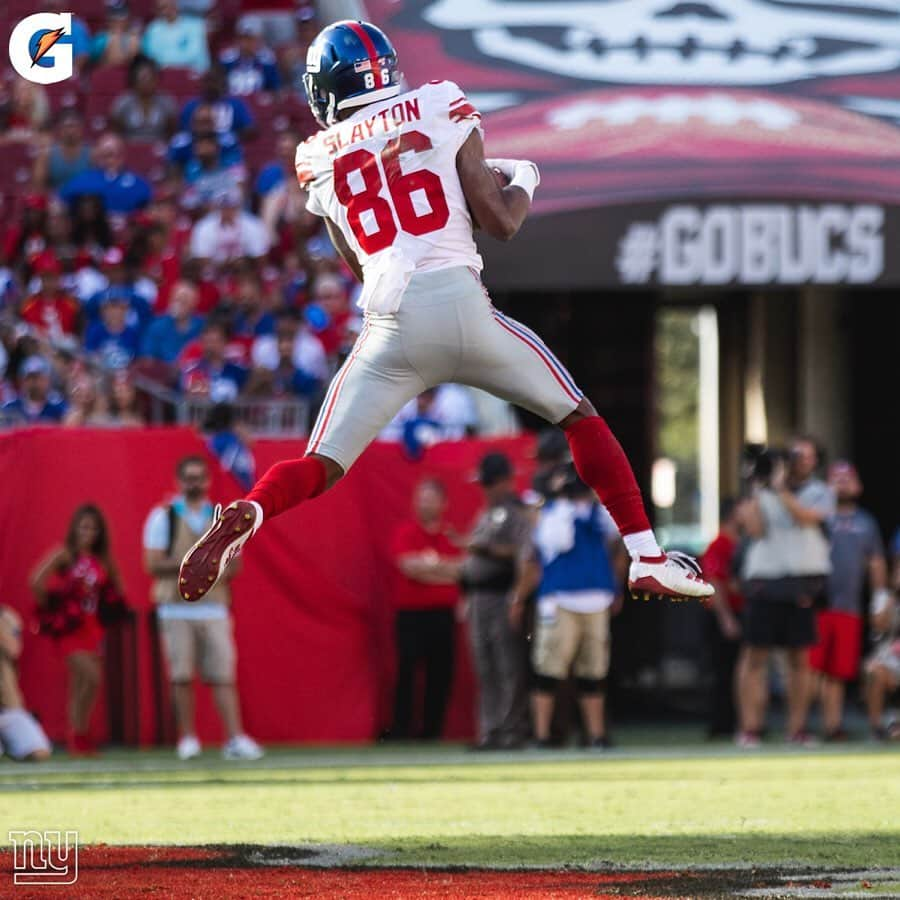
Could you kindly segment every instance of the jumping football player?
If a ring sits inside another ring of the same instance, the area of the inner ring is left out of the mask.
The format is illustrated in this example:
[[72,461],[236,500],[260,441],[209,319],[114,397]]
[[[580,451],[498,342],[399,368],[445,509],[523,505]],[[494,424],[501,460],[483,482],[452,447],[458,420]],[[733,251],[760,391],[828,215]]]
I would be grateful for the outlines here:
[[558,424],[565,432],[579,477],[594,489],[615,522],[632,557],[628,584],[633,595],[659,595],[677,599],[710,596],[714,589],[701,579],[699,565],[684,554],[662,552],[651,529],[633,471],[618,441],[569,374],[537,335],[493,306],[481,282],[482,261],[473,238],[473,222],[493,237],[509,241],[524,223],[540,178],[534,162],[485,159],[479,114],[456,84],[439,80],[402,94],[396,51],[384,33],[372,24],[347,20],[325,27],[309,47],[304,84],[309,105],[322,130],[297,147],[296,170],[300,185],[308,191],[307,210],[324,218],[331,239],[363,285],[360,303],[366,320],[354,348],[330,385],[303,458],[279,462],[266,472],[245,499],[229,504],[182,561],[179,586],[185,600],[199,600],[213,587],[234,555],[264,522],[325,491],[346,473],[366,447],[404,404],[425,390],[449,381],[479,387]]

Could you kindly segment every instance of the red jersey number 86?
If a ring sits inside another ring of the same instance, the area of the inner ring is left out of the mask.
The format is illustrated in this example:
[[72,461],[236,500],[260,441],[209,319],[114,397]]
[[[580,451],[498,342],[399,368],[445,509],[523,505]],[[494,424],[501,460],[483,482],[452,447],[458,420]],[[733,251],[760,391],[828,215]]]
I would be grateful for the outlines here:
[[[419,153],[432,148],[432,142],[424,133],[410,130],[386,145],[380,156],[385,178],[383,179],[376,154],[364,149],[357,149],[335,159],[333,166],[335,192],[340,203],[346,208],[350,227],[364,252],[370,256],[392,245],[400,229],[414,236],[419,236],[439,230],[445,226],[449,218],[449,210],[439,175],[429,169],[402,174],[399,157],[403,152]],[[424,191],[431,211],[421,214],[416,213],[412,195],[417,190]],[[348,177],[354,172],[359,172],[363,181],[363,190],[353,194]],[[371,212],[378,229],[366,233],[360,217],[367,211]],[[386,180],[392,204],[380,194]]]

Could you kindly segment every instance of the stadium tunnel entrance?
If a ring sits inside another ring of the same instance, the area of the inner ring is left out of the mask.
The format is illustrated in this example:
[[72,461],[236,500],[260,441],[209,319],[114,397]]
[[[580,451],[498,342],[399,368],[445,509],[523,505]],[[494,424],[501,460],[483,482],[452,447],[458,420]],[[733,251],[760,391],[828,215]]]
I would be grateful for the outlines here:
[[[538,331],[570,369],[578,383],[613,427],[635,466],[645,496],[653,498],[656,524],[669,545],[700,552],[712,536],[702,522],[701,458],[716,460],[716,500],[741,493],[741,456],[746,443],[786,444],[793,434],[812,434],[822,442],[828,460],[847,457],[858,465],[866,490],[861,503],[875,515],[887,540],[897,527],[898,491],[895,432],[886,396],[896,381],[895,357],[900,321],[891,290],[874,288],[804,286],[793,288],[732,288],[727,290],[590,288],[491,291],[497,305]],[[704,611],[699,607],[659,605],[629,603],[614,625],[612,703],[622,711],[638,709],[657,718],[675,712],[703,712]],[[699,385],[701,345],[711,335],[696,333],[711,313],[714,326],[716,447],[700,454],[701,434]],[[681,447],[688,452],[675,460],[678,498],[660,508],[660,461],[675,458]]]

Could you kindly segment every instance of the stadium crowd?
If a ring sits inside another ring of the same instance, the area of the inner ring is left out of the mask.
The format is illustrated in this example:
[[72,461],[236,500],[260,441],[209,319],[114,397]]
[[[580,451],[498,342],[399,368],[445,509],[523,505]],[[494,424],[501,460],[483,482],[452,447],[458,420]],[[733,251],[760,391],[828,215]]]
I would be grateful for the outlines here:
[[76,16],[73,34],[77,79],[43,88],[6,72],[0,78],[0,123],[4,161],[0,185],[0,424],[51,422],[72,425],[129,425],[144,422],[149,410],[146,393],[158,387],[163,398],[214,403],[273,397],[306,401],[307,416],[361,326],[353,304],[355,283],[315,216],[309,215],[292,170],[295,147],[315,126],[298,86],[307,44],[319,29],[311,6],[230,17],[214,4],[160,1],[155,11],[131,9],[121,0],[112,0],[85,23]]

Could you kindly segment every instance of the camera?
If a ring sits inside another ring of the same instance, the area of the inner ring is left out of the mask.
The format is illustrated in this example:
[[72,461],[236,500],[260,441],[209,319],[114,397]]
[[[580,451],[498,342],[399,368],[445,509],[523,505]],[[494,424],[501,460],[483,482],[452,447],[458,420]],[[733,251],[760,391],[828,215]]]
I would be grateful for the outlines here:
[[765,485],[769,484],[776,465],[780,462],[787,464],[790,460],[790,455],[788,451],[782,448],[769,447],[762,444],[754,443],[745,445],[742,455],[741,470],[741,480],[746,485],[758,484]]

